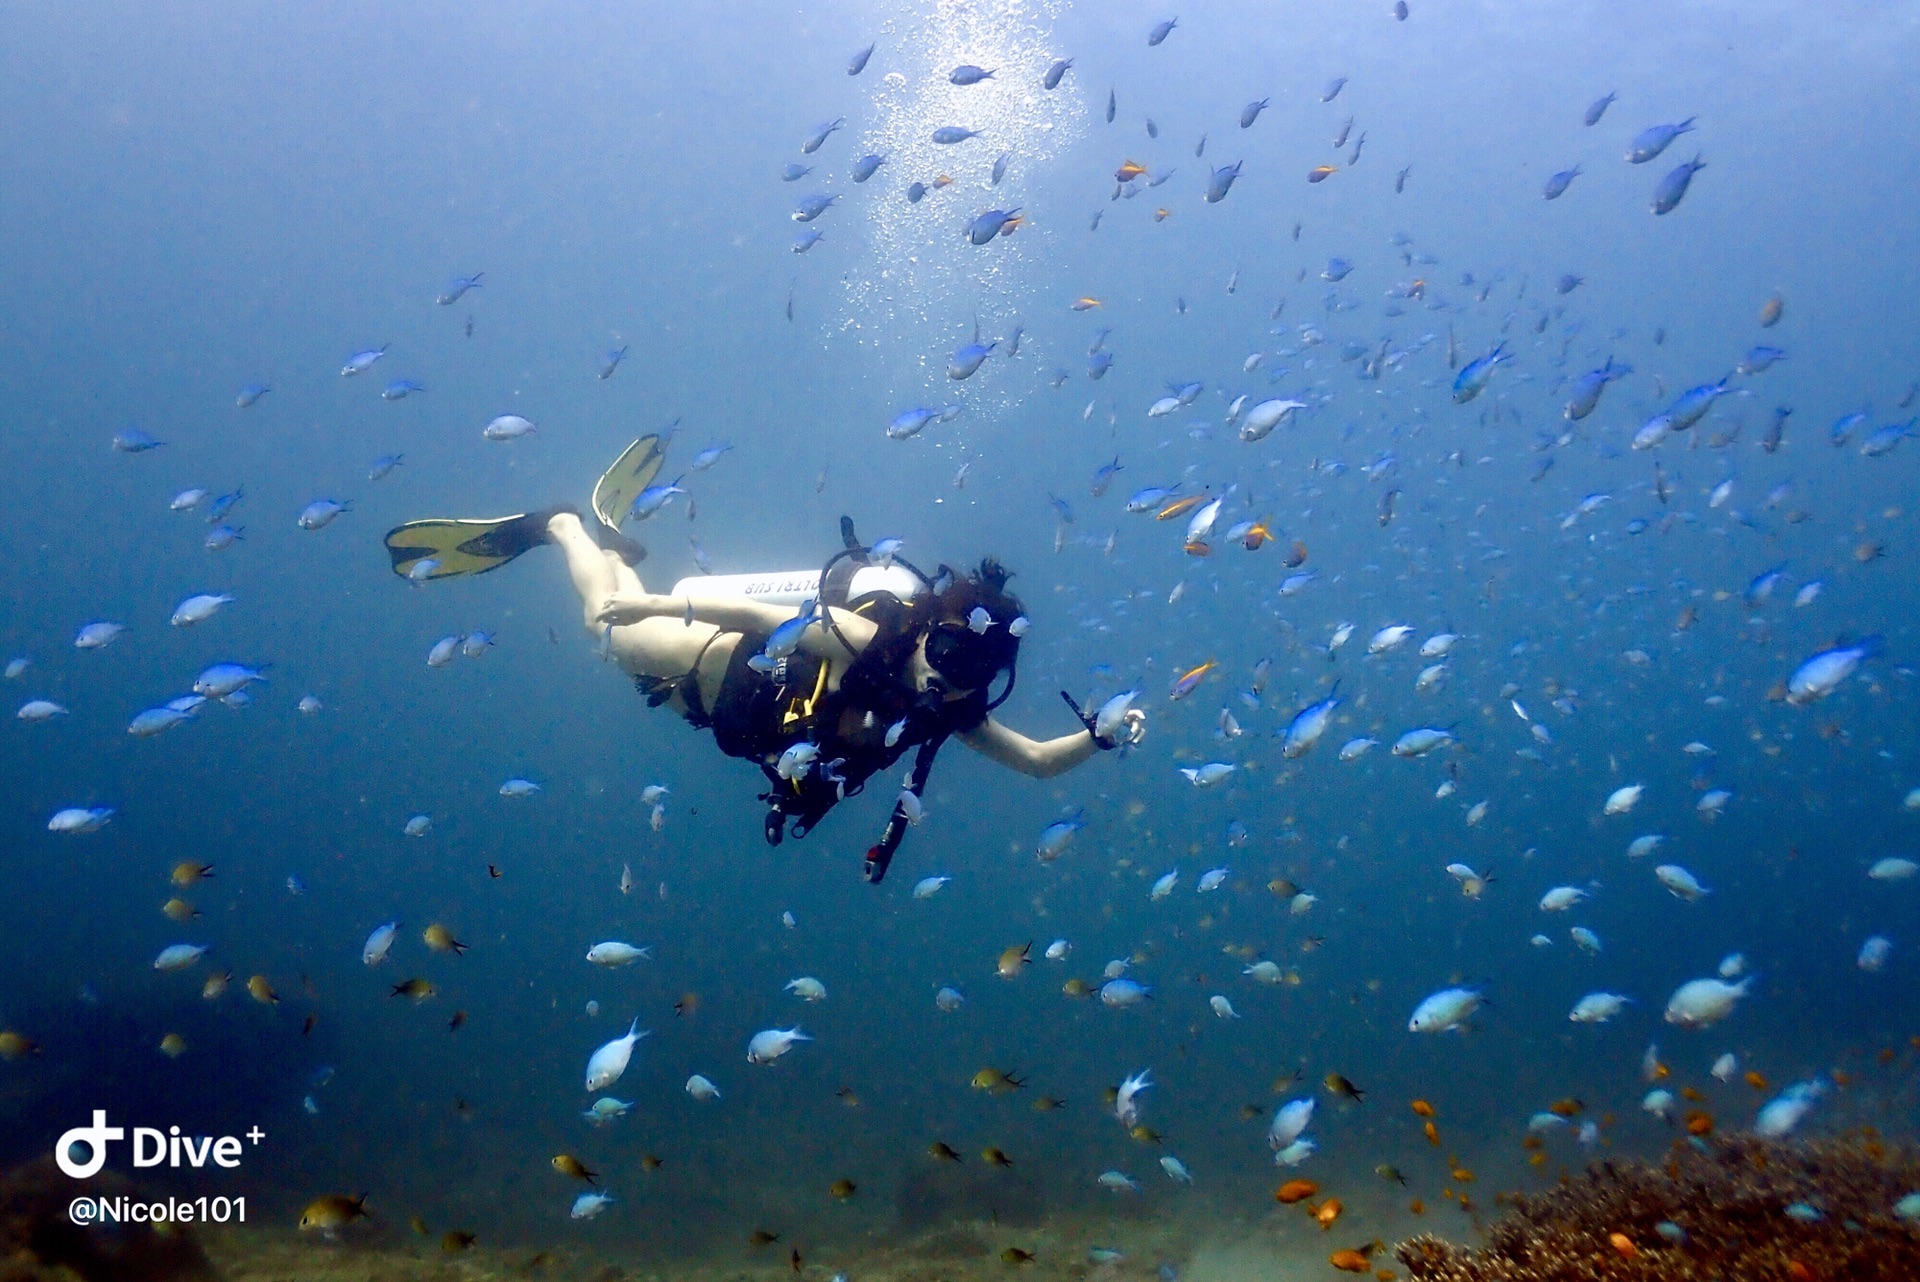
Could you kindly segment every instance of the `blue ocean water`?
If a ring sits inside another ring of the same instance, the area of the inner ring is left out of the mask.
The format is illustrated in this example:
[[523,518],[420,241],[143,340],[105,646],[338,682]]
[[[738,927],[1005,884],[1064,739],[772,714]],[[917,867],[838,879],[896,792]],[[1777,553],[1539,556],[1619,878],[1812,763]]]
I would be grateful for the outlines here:
[[[1151,48],[1155,9],[1041,2],[779,9],[755,5],[18,9],[0,17],[6,475],[0,647],[32,662],[6,689],[71,711],[0,735],[9,871],[0,1020],[43,1052],[0,1065],[0,1151],[27,1161],[94,1108],[203,1133],[269,1132],[241,1175],[172,1176],[183,1189],[246,1191],[286,1233],[317,1194],[364,1191],[392,1236],[412,1214],[502,1244],[740,1255],[762,1227],[826,1265],[873,1237],[995,1218],[1257,1219],[1276,1180],[1265,1125],[1285,1099],[1319,1098],[1305,1175],[1346,1194],[1357,1236],[1392,1235],[1464,1165],[1489,1192],[1673,1138],[1640,1104],[1647,1044],[1730,1130],[1787,1082],[1844,1075],[1806,1127],[1911,1130],[1912,883],[1869,878],[1875,860],[1913,855],[1912,443],[1863,454],[1871,433],[1914,417],[1912,7],[1562,5],[1194,6]],[[693,536],[720,572],[812,568],[837,548],[841,513],[928,565],[1002,557],[1032,621],[1004,722],[1042,738],[1075,729],[1059,699],[1142,689],[1146,742],[1050,781],[1024,780],[951,746],[890,879],[857,878],[892,789],[878,782],[803,842],[763,845],[758,772],[641,698],[596,652],[556,553],[542,549],[486,577],[413,587],[392,576],[379,538],[399,521],[577,503],[627,441],[677,421],[666,476],[711,441],[735,447],[637,535],[649,589],[694,573]],[[218,660],[268,666],[250,701],[143,740],[124,728]],[[1663,1023],[1667,994],[1738,951],[1757,976],[1735,1014],[1708,1031]],[[636,1017],[651,1032],[615,1091],[635,1112],[600,1130],[581,1121],[585,1057]],[[1874,635],[1882,648],[1830,696],[1794,707],[1774,689],[1823,646]],[[1127,496],[1173,485],[1226,498],[1205,557]],[[1409,1033],[1415,1003],[1452,983],[1484,986],[1490,1004],[1466,1034]],[[1695,427],[1637,451],[1632,436],[1687,389],[1726,377],[1730,390]],[[1571,1096],[1601,1128],[1592,1148],[1558,1132],[1529,1167],[1527,1117]],[[1126,1011],[1060,993],[1121,957],[1154,996]],[[1342,703],[1318,747],[1287,761],[1274,734],[1337,682]],[[579,1154],[620,1200],[583,1225],[553,1154]],[[1144,1067],[1153,1144],[1128,1136],[1101,1093]],[[1241,441],[1229,411],[1238,396],[1306,403],[1265,440]],[[244,489],[224,552],[173,496]],[[1563,414],[1572,380],[1610,359],[1634,367],[1578,422]],[[797,1023],[815,1038],[770,1068],[746,1063],[750,1034]],[[1035,860],[1040,829],[1079,806],[1090,822],[1059,861]],[[1386,749],[1414,726],[1452,727],[1458,748],[1410,761]],[[656,960],[604,973],[582,956],[608,937],[653,946]],[[1060,938],[1073,955],[998,979],[1002,949]],[[498,636],[485,656],[428,668],[433,642],[480,628]],[[1707,163],[1672,213],[1648,210],[1661,177],[1698,153]],[[1504,340],[1511,357],[1462,405],[1456,369]],[[1436,690],[1415,692],[1422,640],[1460,634]],[[1609,1024],[1570,1023],[1573,1002],[1600,989],[1635,999]],[[975,328],[1004,345],[963,383],[944,369]],[[962,232],[982,210],[1021,210],[1014,234],[976,248]],[[169,627],[175,604],[198,591],[236,598],[205,624]],[[1644,127],[1695,120],[1650,163],[1622,159]],[[97,834],[47,832],[59,808],[114,806]],[[1685,903],[1654,879],[1655,863],[1684,865],[1712,892]],[[155,973],[153,955],[183,940],[212,950],[185,975]],[[904,442],[884,428],[916,405],[960,411]],[[393,958],[370,971],[360,943],[383,921],[403,923]],[[1005,1097],[968,1086],[983,1066],[1029,1079]],[[317,497],[351,504],[319,531],[294,520]],[[71,644],[96,619],[129,628],[103,651]],[[510,444],[480,434],[505,412],[539,425]],[[1275,541],[1249,552],[1223,532],[1259,517]],[[168,872],[183,859],[215,865],[213,879],[177,890]],[[1176,772],[1213,760],[1238,769],[1204,791]],[[1458,861],[1493,879],[1473,901],[1443,869]],[[1243,162],[1224,201],[1202,200],[1210,169]],[[1198,381],[1190,406],[1148,418],[1169,386]],[[167,444],[130,456],[108,442],[133,426]],[[1241,973],[1261,957],[1298,977],[1268,988]],[[420,943],[434,922],[470,946],[455,958]],[[441,990],[417,1007],[388,993],[413,975]],[[1707,1076],[1727,1050],[1765,1086]],[[805,227],[788,216],[812,192],[840,199]],[[1559,885],[1593,896],[1566,914],[1537,907]],[[1764,373],[1731,373],[1760,344],[1787,354]],[[1871,934],[1894,941],[1883,970],[1855,964]],[[1369,658],[1366,639],[1400,622],[1407,645]],[[1601,814],[1610,793],[1647,785],[1630,816]],[[1175,676],[1216,663],[1191,698],[1168,699]],[[1295,539],[1314,580],[1282,596]],[[1433,1102],[1442,1144],[1424,1139],[1411,1099]],[[386,345],[371,372],[341,378],[349,354]],[[782,991],[801,974],[828,986],[818,1005]],[[672,788],[658,834],[639,792]],[[159,911],[176,892],[201,914],[180,926]],[[483,283],[449,307],[435,296],[474,271]],[[1096,1184],[1111,1169],[1142,1182],[1138,1198]],[[200,998],[209,969],[234,972],[224,998]],[[1320,1085],[1332,1072],[1366,1090],[1353,1104]],[[696,1072],[723,1092],[698,1104],[681,1087]],[[1295,916],[1276,878],[1318,897]]]

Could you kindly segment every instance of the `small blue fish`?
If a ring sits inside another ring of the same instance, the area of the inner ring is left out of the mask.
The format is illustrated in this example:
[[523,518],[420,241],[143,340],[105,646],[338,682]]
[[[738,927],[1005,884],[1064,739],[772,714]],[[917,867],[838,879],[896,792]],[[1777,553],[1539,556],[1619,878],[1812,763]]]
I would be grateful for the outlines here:
[[971,86],[993,77],[996,72],[970,64],[961,64],[951,71],[948,78],[950,83],[957,86]]
[[353,354],[348,357],[340,372],[343,377],[353,377],[365,372],[380,360],[387,352],[390,344],[374,349],[368,349]]
[[1155,25],[1149,32],[1147,42],[1148,47],[1158,47],[1177,26],[1178,17],[1165,20]]
[[628,346],[623,346],[619,348],[610,350],[603,356],[597,372],[597,379],[604,380],[610,378],[618,368],[629,350]]
[[1325,104],[1331,102],[1337,97],[1348,82],[1347,78],[1343,76],[1331,80],[1324,88],[1320,101]]
[[822,146],[832,134],[844,126],[844,118],[836,118],[835,120],[821,124],[803,143],[802,148],[803,154],[812,154]]
[[1113,362],[1113,356],[1111,352],[1101,350],[1090,355],[1088,365],[1088,375],[1091,380],[1098,381],[1107,373]]
[[982,343],[977,340],[958,349],[951,358],[947,371],[949,378],[957,381],[966,379],[976,372],[998,343],[990,341]]
[[1137,514],[1155,511],[1170,497],[1176,492],[1178,486],[1162,487],[1155,486],[1142,488],[1131,495],[1126,505],[1126,511]]
[[930,137],[933,142],[942,145],[954,145],[981,135],[979,131],[963,127],[949,126],[935,129]]
[[684,476],[668,484],[648,487],[634,498],[627,517],[633,520],[644,520],[655,514],[669,502],[673,496],[688,494],[679,484]]
[[818,597],[808,599],[798,613],[775,628],[764,645],[761,655],[756,657],[765,661],[768,671],[781,660],[786,659],[797,651],[808,628],[820,618]]
[[1693,175],[1706,166],[1702,158],[1697,154],[1694,159],[1680,165],[1663,177],[1656,188],[1651,205],[1651,212],[1657,216],[1665,215],[1677,207],[1686,195]]
[[925,183],[915,181],[909,185],[906,191],[907,200],[911,204],[917,204],[926,194],[928,189]]
[[781,172],[782,182],[793,182],[805,177],[814,171],[814,167],[793,162],[786,165]]
[[1843,416],[1832,425],[1829,432],[1829,442],[1835,448],[1843,447],[1850,439],[1853,433],[1867,421],[1868,415],[1863,412],[1855,412]]
[[250,384],[240,388],[236,396],[236,406],[243,409],[251,407],[272,389],[268,386],[260,384]]
[[802,199],[791,216],[793,221],[803,223],[810,222],[816,219],[840,199],[838,194],[816,193]]
[[1671,431],[1683,431],[1689,429],[1701,419],[1720,396],[1729,394],[1728,380],[1723,378],[1715,383],[1698,386],[1683,393],[1668,410],[1668,416],[1671,420]]
[[1630,163],[1636,164],[1645,163],[1658,157],[1681,134],[1693,131],[1694,116],[1676,124],[1655,125],[1641,131],[1631,142],[1625,158]]
[[1570,398],[1562,413],[1570,421],[1579,421],[1593,412],[1606,385],[1632,372],[1632,366],[1618,365],[1610,357],[1602,368],[1585,373],[1575,380]]
[[870,44],[852,55],[847,65],[847,76],[854,77],[860,75],[865,68],[875,49],[875,44]]
[[1776,589],[1785,576],[1785,566],[1783,565],[1762,572],[1754,577],[1746,587],[1744,596],[1747,605],[1756,606],[1770,599]]
[[210,524],[218,522],[228,514],[244,496],[244,488],[241,487],[232,492],[221,494],[212,501],[208,511],[207,520]]
[[302,510],[297,519],[298,526],[305,530],[313,531],[325,528],[341,513],[350,510],[350,505],[344,502],[327,499],[316,499]]
[[923,407],[918,407],[901,412],[886,429],[886,434],[890,439],[905,440],[917,435],[938,415],[937,411]]
[[1321,274],[1322,279],[1331,282],[1338,282],[1344,279],[1352,270],[1352,264],[1348,261],[1338,257],[1330,258],[1326,267]]
[[1736,373],[1743,375],[1751,375],[1763,372],[1788,355],[1785,351],[1774,347],[1761,345],[1751,348],[1745,357],[1736,368]]
[[1543,198],[1550,201],[1559,198],[1568,188],[1573,180],[1583,172],[1581,167],[1577,163],[1573,168],[1557,172],[1550,176],[1543,189]]
[[376,481],[382,479],[402,463],[404,456],[401,452],[382,456],[369,465],[367,476],[370,481]]
[[852,181],[857,184],[865,183],[877,170],[885,162],[885,158],[876,154],[868,154],[856,161],[851,172]]
[[1074,64],[1073,59],[1061,59],[1051,64],[1043,76],[1043,88],[1051,92],[1058,87],[1066,73]]
[[824,237],[824,233],[816,229],[809,229],[796,238],[791,247],[792,252],[796,254],[805,254]]
[[1075,524],[1075,516],[1071,505],[1065,500],[1049,492],[1048,498],[1062,524]]
[[446,306],[454,304],[472,289],[480,286],[484,272],[477,272],[470,277],[456,278],[450,282],[436,300],[439,305]]
[[1247,103],[1239,115],[1239,126],[1243,129],[1250,128],[1257,120],[1262,111],[1268,107],[1270,99],[1265,98]]
[[1461,369],[1453,384],[1453,398],[1456,404],[1465,404],[1473,400],[1486,386],[1495,368],[1501,363],[1511,358],[1505,351],[1505,343],[1503,339],[1486,355],[1470,362]]
[[381,391],[382,400],[393,401],[399,401],[414,393],[426,390],[423,386],[414,381],[406,379],[400,379],[391,383]]
[[1092,496],[1096,498],[1103,497],[1110,487],[1118,472],[1124,470],[1117,454],[1110,463],[1102,466],[1096,471],[1091,488]]
[[1240,174],[1242,162],[1237,162],[1211,170],[1205,194],[1206,203],[1218,203],[1226,197],[1235,181]]
[[1599,123],[1610,105],[1616,100],[1617,94],[1610,90],[1607,94],[1591,103],[1584,112],[1583,120],[1584,126],[1591,127]]
[[1297,758],[1310,751],[1323,735],[1329,724],[1333,712],[1341,702],[1336,693],[1330,693],[1328,697],[1305,707],[1298,712],[1283,733],[1283,756],[1289,759]]
[[1003,181],[1010,161],[1010,153],[1003,152],[995,160],[990,172],[990,185],[997,186]]
[[1049,825],[1043,830],[1037,843],[1036,853],[1042,863],[1050,862],[1062,854],[1077,832],[1087,826],[1084,810],[1076,809],[1072,815]]
[[117,452],[135,454],[153,450],[165,444],[139,428],[130,427],[115,433],[111,440],[112,448]]
[[690,462],[689,466],[692,471],[703,472],[715,465],[723,455],[734,448],[730,443],[717,443],[700,450]]
[[990,209],[978,215],[969,225],[966,235],[974,246],[983,246],[992,242],[1010,222],[1017,220],[1020,208],[1008,210]]
[[1860,448],[1860,454],[1865,457],[1880,457],[1893,451],[1915,426],[1915,419],[1903,423],[1890,424],[1875,430],[1864,439]]

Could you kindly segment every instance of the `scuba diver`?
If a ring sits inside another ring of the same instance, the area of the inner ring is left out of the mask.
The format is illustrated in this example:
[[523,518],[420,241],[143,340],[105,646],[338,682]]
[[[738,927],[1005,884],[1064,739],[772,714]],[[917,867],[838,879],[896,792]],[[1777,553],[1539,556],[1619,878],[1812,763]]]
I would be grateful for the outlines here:
[[914,764],[880,839],[866,852],[864,879],[879,883],[910,825],[921,817],[921,797],[936,754],[950,737],[1008,768],[1038,779],[1062,774],[1099,752],[1136,744],[1145,734],[1145,713],[1131,708],[1103,735],[1093,716],[1062,692],[1084,730],[1038,741],[1004,726],[990,715],[1013,691],[1019,642],[1028,625],[1019,600],[1006,589],[1010,573],[990,557],[963,574],[942,565],[930,576],[888,548],[865,548],[842,517],[842,547],[820,571],[688,578],[664,595],[649,593],[633,568],[647,553],[618,529],[629,512],[651,513],[676,487],[652,485],[664,455],[660,437],[635,440],[596,485],[592,504],[595,533],[571,505],[491,520],[430,520],[405,523],[385,536],[395,574],[416,583],[489,571],[544,543],[559,546],[583,608],[584,623],[654,708],[665,705],[698,729],[711,729],[722,752],[758,763],[767,780],[765,837],[777,846],[788,832],[802,838],[836,805],[912,749]]

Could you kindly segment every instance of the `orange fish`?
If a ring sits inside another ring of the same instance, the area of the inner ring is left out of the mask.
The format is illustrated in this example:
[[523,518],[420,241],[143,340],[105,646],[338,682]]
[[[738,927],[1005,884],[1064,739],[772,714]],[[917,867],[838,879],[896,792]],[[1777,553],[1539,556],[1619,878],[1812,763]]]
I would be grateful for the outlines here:
[[1424,1214],[1425,1208],[1423,1201],[1419,1199],[1414,1199],[1409,1204],[1409,1212],[1416,1215]]
[[1308,179],[1309,183],[1318,184],[1338,171],[1334,166],[1321,165],[1315,168],[1309,172]]
[[1418,1116],[1431,1119],[1436,1116],[1436,1112],[1431,1104],[1423,1099],[1415,1099],[1410,1106],[1413,1112]]
[[1172,684],[1169,694],[1170,700],[1179,701],[1189,696],[1202,680],[1216,665],[1215,661],[1211,660],[1183,674]]
[[1129,159],[1125,161],[1115,172],[1116,181],[1125,183],[1144,175],[1148,172],[1145,167]]
[[1748,1070],[1744,1075],[1744,1079],[1749,1086],[1758,1091],[1765,1091],[1769,1089],[1769,1082],[1760,1072],[1753,1070]]
[[1441,1144],[1437,1129],[1433,1121],[1429,1120],[1423,1124],[1423,1131],[1430,1145],[1437,1147]]
[[1608,1240],[1613,1247],[1623,1258],[1632,1259],[1636,1257],[1638,1253],[1636,1245],[1630,1237],[1623,1233],[1616,1231],[1608,1234]]
[[1367,1255],[1358,1250],[1346,1249],[1333,1252],[1328,1261],[1338,1270],[1354,1273],[1367,1273],[1370,1268],[1370,1262]]
[[1155,222],[1161,222],[1170,216],[1171,211],[1163,207],[1156,209],[1153,216]]
[[1787,1271],[1794,1282],[1815,1282],[1815,1275],[1809,1267],[1798,1259],[1789,1259],[1787,1267]]
[[1241,540],[1243,548],[1248,551],[1256,551],[1273,537],[1264,519],[1254,522],[1243,534]]
[[1162,521],[1174,519],[1187,513],[1208,500],[1210,496],[1204,492],[1171,500],[1156,514],[1156,519]]
[[1196,557],[1209,557],[1212,552],[1211,546],[1202,540],[1193,540],[1183,543],[1184,550],[1188,555]]
[[1285,566],[1289,568],[1296,568],[1304,563],[1308,558],[1308,550],[1304,542],[1296,540],[1292,545],[1284,561]]
[[1089,296],[1085,296],[1075,300],[1071,305],[1071,309],[1077,312],[1083,312],[1103,306],[1102,300]]
[[1343,1207],[1338,1198],[1328,1198],[1312,1211],[1313,1217],[1323,1230],[1329,1230],[1342,1214]]
[[1274,1193],[1274,1200],[1284,1205],[1293,1205],[1317,1194],[1319,1190],[1315,1182],[1305,1179],[1295,1179],[1282,1184]]
[[943,189],[948,186],[952,185],[954,180],[949,176],[944,174],[939,174],[929,185],[934,189]]
[[1025,220],[1023,216],[1015,215],[1010,217],[1002,224],[999,234],[1002,238],[1011,236],[1014,232]]
[[1552,1103],[1549,1107],[1549,1111],[1558,1116],[1570,1118],[1584,1111],[1584,1103],[1577,1098],[1567,1097]]
[[1711,1134],[1714,1128],[1714,1122],[1711,1114],[1701,1110],[1692,1110],[1687,1114],[1685,1123],[1686,1129],[1690,1135],[1701,1137]]

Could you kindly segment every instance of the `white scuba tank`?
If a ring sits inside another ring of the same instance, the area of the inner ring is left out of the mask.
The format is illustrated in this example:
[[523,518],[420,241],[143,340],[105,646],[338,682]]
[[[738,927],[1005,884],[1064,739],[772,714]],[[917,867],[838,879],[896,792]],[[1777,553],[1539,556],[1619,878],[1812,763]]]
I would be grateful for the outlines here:
[[[672,595],[691,601],[746,598],[766,604],[797,609],[819,593],[821,571],[817,569],[761,573],[687,577],[674,584]],[[902,565],[892,564],[885,566],[860,566],[850,578],[847,599],[854,602],[875,591],[886,591],[906,602],[925,588],[919,577]]]

